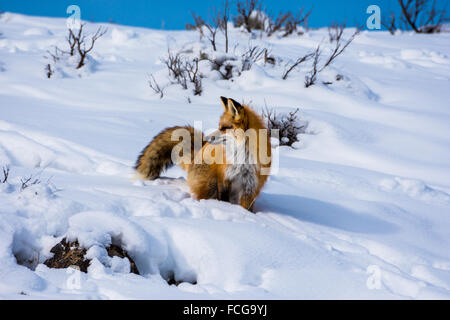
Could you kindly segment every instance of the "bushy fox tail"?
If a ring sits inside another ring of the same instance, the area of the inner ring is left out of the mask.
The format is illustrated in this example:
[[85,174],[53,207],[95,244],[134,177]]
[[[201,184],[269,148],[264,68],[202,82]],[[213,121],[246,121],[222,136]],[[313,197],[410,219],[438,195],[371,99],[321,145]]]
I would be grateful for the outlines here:
[[[203,133],[190,126],[175,126],[163,130],[143,149],[136,162],[135,169],[139,178],[146,180],[153,180],[159,177],[162,171],[167,169],[173,165],[172,152],[173,148],[181,143],[180,147],[181,147],[185,150],[190,150],[190,155],[184,155],[182,156],[190,158],[191,163],[193,163],[195,154],[203,145]],[[182,168],[186,170],[188,166],[181,161],[181,163],[177,163]],[[195,141],[200,141],[199,145],[194,144]],[[187,139],[186,135],[191,137]]]

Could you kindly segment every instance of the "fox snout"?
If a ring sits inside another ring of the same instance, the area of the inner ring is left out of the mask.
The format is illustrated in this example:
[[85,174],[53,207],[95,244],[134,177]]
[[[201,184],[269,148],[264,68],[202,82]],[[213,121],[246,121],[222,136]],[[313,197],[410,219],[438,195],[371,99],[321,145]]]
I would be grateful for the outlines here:
[[217,130],[205,137],[206,142],[216,145],[217,144],[224,144],[226,141],[227,137],[228,136],[224,134],[219,130]]

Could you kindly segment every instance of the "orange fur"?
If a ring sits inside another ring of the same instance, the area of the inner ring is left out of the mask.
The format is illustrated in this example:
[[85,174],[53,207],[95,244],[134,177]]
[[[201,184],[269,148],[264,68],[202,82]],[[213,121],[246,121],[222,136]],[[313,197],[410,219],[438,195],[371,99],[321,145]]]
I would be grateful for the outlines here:
[[[194,150],[189,159],[195,161],[181,161],[178,165],[187,172],[187,182],[194,199],[216,199],[236,203],[251,211],[255,200],[268,179],[268,173],[262,174],[261,169],[270,170],[271,162],[271,151],[270,138],[268,134],[262,136],[256,134],[256,148],[249,148],[248,152],[256,160],[251,169],[256,177],[249,177],[249,181],[256,180],[256,185],[249,190],[243,181],[230,180],[228,173],[232,164],[228,163],[225,148],[221,145],[214,145],[204,141],[200,150]],[[224,110],[219,122],[219,130],[221,134],[231,133],[237,141],[243,141],[247,144],[249,139],[242,135],[240,130],[245,133],[247,129],[253,129],[257,132],[261,129],[267,129],[261,117],[253,110],[249,106],[241,105],[234,100],[221,97]],[[172,161],[167,158],[169,154],[168,150],[172,150],[175,144],[170,138],[170,133],[183,127],[175,127],[166,129],[156,136],[153,140],[142,152],[136,164],[136,170],[141,177],[153,180],[158,177],[162,170],[172,165]],[[197,132],[191,127],[184,127],[190,131],[192,139]],[[260,152],[268,157],[269,161],[265,164],[261,156]],[[221,159],[221,164],[213,160]],[[239,166],[234,169],[239,171]],[[260,142],[261,137],[265,140]]]

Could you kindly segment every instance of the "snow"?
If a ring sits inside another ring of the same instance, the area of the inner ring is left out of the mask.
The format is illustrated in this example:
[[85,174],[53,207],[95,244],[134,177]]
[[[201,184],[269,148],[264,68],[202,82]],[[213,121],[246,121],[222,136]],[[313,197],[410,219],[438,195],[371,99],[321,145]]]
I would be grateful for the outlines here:
[[[50,80],[43,71],[48,60],[43,57],[55,45],[65,47],[66,20],[5,13],[0,16],[0,167],[10,165],[9,181],[0,184],[0,299],[243,299],[413,299],[450,299],[450,76],[450,34],[418,35],[410,33],[362,32],[333,65],[321,73],[317,84],[305,89],[304,76],[311,68],[307,63],[291,73],[286,81],[281,80],[284,64],[315,48],[320,41],[327,53],[327,29],[311,30],[302,36],[253,38],[251,44],[267,46],[282,63],[276,66],[258,63],[232,81],[220,80],[216,72],[209,72],[203,81],[204,93],[198,97],[174,84],[166,88],[163,100],[147,86],[150,72],[165,85],[169,85],[161,58],[167,54],[167,48],[195,53],[210,46],[193,31],[163,31],[104,24],[109,32],[98,40],[87,65],[77,72],[67,60]],[[162,178],[152,182],[132,181],[134,160],[145,145],[164,127],[203,121],[203,130],[215,129],[222,110],[218,96],[231,97],[261,109],[266,105],[282,113],[300,108],[301,119],[309,125],[293,148],[273,144],[278,166],[255,204],[256,214],[225,202],[191,199],[181,169],[171,168]],[[87,274],[73,269],[50,269],[42,263],[51,256],[50,249],[63,238],[78,239],[92,261]],[[104,248],[111,243],[121,245],[135,261],[141,275],[129,273],[129,260],[108,257]],[[242,30],[232,29],[230,47],[242,53],[248,49],[249,38]],[[23,188],[21,180],[31,176],[41,182]],[[172,276],[184,283],[169,286],[165,280]],[[85,27],[92,33],[100,25],[89,23]],[[320,81],[333,81],[327,86]],[[17,264],[16,257],[25,264]]]

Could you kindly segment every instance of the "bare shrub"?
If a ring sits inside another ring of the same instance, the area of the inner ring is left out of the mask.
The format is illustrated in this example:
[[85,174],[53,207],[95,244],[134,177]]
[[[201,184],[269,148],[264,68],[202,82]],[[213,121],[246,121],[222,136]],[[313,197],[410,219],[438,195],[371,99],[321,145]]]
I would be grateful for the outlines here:
[[[169,50],[168,51],[168,55],[167,59],[164,59],[163,62],[167,67],[169,71],[169,76],[171,76],[176,82],[181,84],[182,78],[184,73],[183,68],[183,62],[181,54],[178,52],[174,54]],[[187,89],[187,86],[183,86],[184,89]]]
[[52,69],[50,64],[47,64],[45,68],[46,73],[47,77],[47,78],[51,78],[51,77],[54,73],[54,71]]
[[[195,16],[197,15],[193,12],[191,12],[191,16],[193,17],[194,21],[194,23],[191,23],[189,22],[185,24],[185,29],[188,30],[197,30],[201,28],[204,24],[204,23],[203,19],[199,16]],[[196,18],[198,17],[199,19]]]
[[433,33],[440,32],[443,23],[448,22],[449,19],[446,13],[445,9],[436,9],[436,0],[398,0],[400,6],[402,11],[401,20],[410,27],[417,33]]
[[76,37],[72,30],[73,29],[69,29],[69,34],[66,38],[67,41],[69,45],[69,50],[66,52],[71,56],[73,56],[74,55],[77,44],[77,38],[78,40],[81,36],[82,28],[82,26],[81,26],[78,33],[78,37]]
[[228,53],[229,47],[228,25],[228,23],[230,19],[230,1],[228,0],[224,0],[222,8],[217,13],[214,19],[215,24],[219,26],[219,29],[223,32],[225,39],[225,52]]
[[[100,27],[97,30],[92,36],[86,36],[83,29],[86,24],[81,24],[80,27],[76,33],[71,29],[68,28],[69,34],[66,38],[68,45],[68,50],[62,50],[55,46],[55,52],[54,54],[49,51],[46,52],[50,55],[54,62],[57,62],[60,58],[62,54],[67,54],[73,56],[78,52],[79,58],[76,69],[78,69],[85,65],[85,61],[87,54],[93,50],[96,41],[106,33],[107,29]],[[87,38],[90,38],[90,43],[86,48]]]
[[396,16],[395,14],[391,12],[388,19],[381,19],[380,23],[390,32],[390,34],[394,35],[397,29],[396,22]]
[[149,79],[149,86],[155,93],[160,95],[161,100],[162,99],[164,95],[164,90],[158,83],[154,77],[153,74],[150,74]]
[[219,25],[215,24],[213,24],[205,23],[205,27],[208,31],[208,39],[214,51],[217,51],[216,39],[218,30],[219,30]]
[[305,87],[307,88],[314,84],[316,82],[318,73],[322,70],[324,69],[322,68],[319,72],[318,65],[321,53],[320,49],[320,45],[319,44],[313,54],[313,59],[314,57],[312,69],[309,74],[308,73],[305,77]]
[[445,8],[438,9],[436,5],[436,0],[397,0],[401,10],[400,14],[397,19],[395,14],[391,12],[389,19],[380,21],[393,35],[397,29],[412,30],[417,33],[436,33],[440,32],[443,25],[444,24],[450,21]]
[[343,52],[359,33],[361,29],[358,27],[352,35],[345,41],[342,39],[344,28],[345,30],[345,24],[336,25],[338,24],[333,24],[329,29],[330,41],[334,42],[335,44],[334,48],[331,54],[328,58],[325,63],[320,70],[321,71],[332,63],[339,55],[343,53]]
[[54,73],[54,71],[52,68],[52,64],[54,64],[56,64],[62,57],[62,56],[65,52],[61,50],[56,46],[54,48],[54,53],[53,53],[49,50],[47,50],[47,55],[44,56],[44,58],[51,60],[52,63],[47,63],[46,67],[44,69],[46,73],[47,78],[49,78],[49,80]]
[[[20,186],[20,192],[21,192],[30,187],[34,185],[43,184],[49,193],[49,194],[53,195],[58,192],[62,190],[57,188],[51,181],[52,177],[48,178],[47,180],[41,181],[40,177],[45,168],[36,174],[31,174],[30,176],[21,178],[19,183],[11,181],[10,176],[10,170],[9,166],[3,166],[2,169],[3,176],[0,180],[0,184],[11,183],[9,184],[14,184],[13,190],[16,190],[16,186]],[[38,195],[38,191],[34,191],[34,195]]]
[[195,24],[186,23],[186,30],[198,30],[200,36],[200,40],[206,35],[214,51],[217,51],[217,35],[219,30],[224,33],[225,41],[225,52],[228,53],[229,45],[228,26],[228,22],[230,18],[230,0],[224,0],[222,8],[217,11],[214,7],[212,15],[210,13],[210,19],[211,23],[207,21],[200,16],[197,16],[193,11],[192,16]]
[[[201,95],[202,91],[202,77],[199,72],[198,65],[199,59],[197,58],[190,60],[183,56],[178,52],[174,54],[168,49],[168,58],[163,60],[163,62],[167,67],[169,71],[169,77],[172,78],[172,81],[179,84],[183,89],[188,90],[188,82],[192,83],[194,87],[193,91],[194,95]],[[155,92],[159,92],[161,95],[161,89],[158,89],[158,86],[156,82],[153,77],[153,82],[149,82],[151,87]]]
[[276,16],[267,13],[267,11],[262,9],[262,0],[239,0],[236,2],[238,15],[234,19],[234,23],[236,27],[244,26],[248,32],[252,32],[252,30],[256,30],[265,31],[269,37],[276,33],[282,32],[282,37],[285,37],[291,34],[298,32],[298,26],[302,25],[306,26],[308,18],[312,11],[305,12],[303,8],[299,10],[299,12],[295,14],[291,12],[281,12]]
[[251,69],[254,63],[255,63],[263,59],[267,53],[267,49],[259,47],[260,46],[252,46],[250,45],[249,49],[241,56],[242,62],[241,72],[242,71],[246,71]]
[[283,32],[282,37],[285,37],[289,35],[297,32],[298,26],[302,24],[306,26],[308,17],[311,13],[311,10],[305,13],[303,9],[300,9],[300,12],[295,15],[291,12],[283,13],[279,13],[276,18],[270,17],[267,21],[267,25],[266,30],[268,37],[278,32]]
[[3,178],[1,179],[0,180],[1,183],[6,183],[8,180],[8,178],[10,170],[9,166],[5,166],[7,167],[2,167],[3,174]]
[[282,79],[285,80],[286,80],[290,72],[292,71],[302,63],[310,59],[314,54],[315,53],[309,53],[297,59],[294,63],[286,65],[286,69],[283,74]]
[[339,24],[335,22],[332,22],[330,26],[328,26],[329,42],[331,43],[335,41],[339,41],[341,38],[343,34],[345,28],[345,24]]
[[273,57],[267,48],[266,48],[264,52],[264,64],[266,65],[268,63],[274,65],[276,64],[276,60],[274,56]]
[[207,38],[211,45],[214,51],[217,51],[217,47],[216,43],[217,33],[221,26],[221,21],[219,16],[215,17],[213,24],[207,23],[201,16],[197,16],[193,11],[192,16],[194,20],[194,25],[190,24],[185,27],[188,29],[195,30],[199,30],[200,40],[205,36],[205,29],[207,32]]
[[239,27],[244,26],[249,33],[253,30],[265,30],[265,17],[262,11],[262,0],[238,0],[236,4],[237,8],[238,15],[234,19],[234,26]]
[[[320,68],[319,65],[320,59],[322,55],[321,44],[317,46],[314,52],[308,53],[300,57],[294,62],[286,64],[282,79],[286,80],[291,72],[301,64],[313,58],[312,67],[311,71],[305,76],[305,86],[307,88],[316,83],[318,74],[334,62],[336,58],[344,52],[360,31],[360,28],[356,28],[355,32],[346,40],[343,39],[343,36],[345,28],[345,24],[338,24],[334,23],[328,27],[329,41],[334,44],[330,54],[325,61],[325,62]],[[332,84],[327,82],[323,84]]]
[[[81,24],[78,33],[74,34],[71,29],[69,29],[70,33],[70,37],[72,37],[72,41],[75,42],[76,46],[79,56],[79,61],[76,69],[79,69],[85,65],[85,59],[88,53],[92,51],[94,47],[96,41],[105,34],[106,34],[107,30],[100,27],[97,30],[90,38],[90,44],[86,47],[87,38],[83,33],[83,28],[85,24]],[[69,44],[70,46],[70,41]]]
[[208,58],[208,60],[211,64],[211,69],[217,71],[221,76],[223,80],[230,80],[233,76],[233,71],[235,71],[236,62],[237,58],[223,57],[218,57],[216,58]]
[[236,76],[240,76],[243,71],[247,71],[251,69],[255,63],[262,61],[266,64],[267,63],[275,64],[275,58],[271,56],[269,50],[265,48],[258,46],[254,46],[250,44],[247,51],[240,55],[241,56],[235,55],[226,55],[218,56],[211,58],[205,54],[203,57],[210,62],[211,70],[214,70],[218,72],[223,80],[229,80]]
[[201,95],[202,91],[203,91],[202,84],[201,76],[198,71],[198,66],[199,60],[200,59],[196,58],[191,61],[186,60],[185,63],[185,72],[186,72],[190,82],[194,85],[194,87],[193,91],[194,95]]
[[200,36],[200,40],[202,39],[204,35],[203,30],[203,26],[205,25],[205,21],[199,16],[197,16],[193,11],[191,14],[194,20],[194,24],[188,23],[186,25],[186,29],[189,30],[196,30],[198,31]]
[[284,25],[291,14],[290,13],[286,14],[282,13],[278,13],[280,14],[275,18],[271,17],[273,18],[269,19],[267,28],[266,29],[268,36],[270,36],[279,31],[282,30],[283,26]]
[[[68,35],[66,38],[68,45],[68,50],[63,50],[55,46],[54,53],[48,50],[47,51],[48,56],[44,56],[44,58],[50,59],[54,65],[62,59],[64,55],[75,56],[77,53],[79,58],[76,64],[76,69],[80,69],[85,65],[85,61],[88,53],[92,51],[97,40],[105,34],[108,30],[101,27],[98,28],[96,32],[92,35],[87,36],[84,32],[83,27],[84,29],[85,24],[81,24],[77,32],[75,32],[71,29],[68,29]],[[54,73],[54,71],[51,64],[46,64],[45,70],[47,77],[50,78]],[[90,43],[87,45],[88,41]]]
[[47,50],[47,52],[48,56],[44,56],[44,58],[50,59],[54,62],[52,63],[57,63],[66,52],[60,49],[56,46],[54,48],[54,53],[53,53],[49,50]]
[[[320,49],[320,43],[312,55],[313,59],[312,68],[310,72],[305,76],[305,87],[308,88],[316,83],[318,74],[333,63],[338,56],[341,55],[354,39],[361,29],[357,28],[347,40],[343,40],[343,36],[345,28],[345,24],[338,24],[334,23],[328,27],[329,39],[330,43],[331,42],[335,44],[330,54],[323,65],[319,69],[319,64],[320,58],[322,53]],[[328,85],[332,83],[327,82],[324,82],[324,84]]]
[[33,175],[28,176],[30,177],[23,179],[22,177],[21,180],[21,191],[22,191],[29,187],[33,185],[39,184],[42,182],[38,179],[33,177]]
[[303,7],[298,13],[294,15],[289,12],[289,17],[285,22],[283,31],[284,31],[283,37],[285,37],[289,35],[297,32],[297,28],[299,25],[303,25],[306,29],[307,25],[307,23],[310,13],[311,15],[312,10],[306,11],[305,13]]
[[304,133],[306,128],[307,124],[301,121],[300,120],[298,114],[299,109],[298,108],[294,111],[284,114],[278,115],[274,109],[270,109],[266,106],[262,113],[262,117],[266,122],[269,132],[273,132],[270,130],[279,130],[279,135],[278,137],[280,145],[292,146],[292,144],[298,141],[298,135]]

